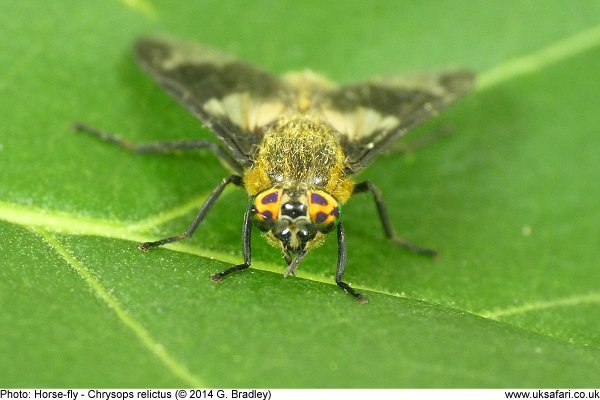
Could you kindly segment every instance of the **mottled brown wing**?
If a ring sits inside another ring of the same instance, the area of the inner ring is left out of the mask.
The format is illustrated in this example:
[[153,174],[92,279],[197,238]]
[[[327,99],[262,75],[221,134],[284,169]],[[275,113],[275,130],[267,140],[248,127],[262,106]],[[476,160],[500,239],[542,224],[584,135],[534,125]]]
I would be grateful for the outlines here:
[[293,88],[279,78],[241,61],[230,55],[198,44],[164,36],[142,37],[135,43],[134,56],[141,67],[170,94],[197,117],[229,147],[234,157],[243,165],[250,165],[263,135],[265,127],[279,118],[294,98]]
[[141,38],[135,45],[134,54],[140,66],[166,90],[224,141],[241,165],[251,165],[266,129],[284,116],[302,114],[330,125],[338,134],[346,155],[346,171],[355,173],[367,166],[378,153],[417,124],[430,117],[468,91],[472,85],[474,76],[470,71],[462,70],[417,76],[374,80],[340,87],[309,71],[289,74],[281,78],[261,70],[230,55],[198,44],[165,36]]
[[438,73],[376,80],[312,92],[311,106],[320,117],[340,133],[340,140],[346,154],[346,168],[349,173],[355,173],[367,166],[375,156],[393,141],[402,136],[409,130],[430,117],[465,94],[473,85],[474,73],[465,69]]

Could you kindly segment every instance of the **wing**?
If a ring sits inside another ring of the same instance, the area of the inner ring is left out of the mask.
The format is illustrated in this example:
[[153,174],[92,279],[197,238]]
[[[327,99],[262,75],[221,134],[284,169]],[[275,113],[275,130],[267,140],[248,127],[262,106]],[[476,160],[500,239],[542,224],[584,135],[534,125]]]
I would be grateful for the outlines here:
[[340,87],[309,71],[289,74],[280,78],[241,61],[232,56],[201,45],[165,36],[143,37],[135,44],[134,55],[141,67],[166,90],[210,129],[229,147],[234,157],[244,166],[251,165],[265,130],[285,115],[303,114],[326,123],[337,132],[346,155],[346,169],[348,173],[355,173],[367,166],[374,157],[391,142],[419,123],[433,115],[468,91],[473,82],[474,74],[464,70],[434,74],[372,81]]
[[199,119],[208,128],[218,135],[231,150],[234,157],[243,165],[251,165],[258,145],[262,138],[265,127],[277,120],[294,100],[294,89],[287,83],[275,76],[238,60],[232,56],[201,45],[164,36],[140,38],[134,46],[134,56],[141,67],[168,92]]
[[[474,74],[466,69],[435,74],[400,77],[376,80],[339,87],[321,85],[321,89],[312,90],[310,103],[313,112],[339,132],[340,140],[346,155],[346,169],[348,173],[355,173],[367,166],[377,154],[393,141],[402,136],[409,130],[421,122],[432,116],[467,92],[473,86]],[[297,78],[290,81],[297,82]]]

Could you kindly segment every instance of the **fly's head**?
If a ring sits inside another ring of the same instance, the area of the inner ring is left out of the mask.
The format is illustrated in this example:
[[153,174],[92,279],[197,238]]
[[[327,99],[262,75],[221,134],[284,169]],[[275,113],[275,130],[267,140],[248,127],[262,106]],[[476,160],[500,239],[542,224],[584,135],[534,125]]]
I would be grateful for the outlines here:
[[279,243],[286,256],[303,252],[319,241],[322,236],[330,232],[338,225],[341,215],[341,204],[331,195],[325,191],[305,189],[297,190],[277,188],[271,188],[257,194],[254,198],[251,210],[253,223],[262,231],[266,233],[272,239]]

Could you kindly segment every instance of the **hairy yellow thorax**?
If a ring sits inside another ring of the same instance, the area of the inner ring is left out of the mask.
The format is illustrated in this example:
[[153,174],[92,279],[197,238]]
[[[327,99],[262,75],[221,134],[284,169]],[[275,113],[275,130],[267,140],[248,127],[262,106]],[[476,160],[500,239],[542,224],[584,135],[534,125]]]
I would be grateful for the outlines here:
[[337,136],[333,130],[327,125],[303,116],[298,116],[283,120],[265,132],[253,165],[244,173],[244,184],[250,196],[272,187],[279,187],[289,189],[322,189],[334,196],[339,201],[343,203],[350,197],[355,183],[344,173],[344,155]]

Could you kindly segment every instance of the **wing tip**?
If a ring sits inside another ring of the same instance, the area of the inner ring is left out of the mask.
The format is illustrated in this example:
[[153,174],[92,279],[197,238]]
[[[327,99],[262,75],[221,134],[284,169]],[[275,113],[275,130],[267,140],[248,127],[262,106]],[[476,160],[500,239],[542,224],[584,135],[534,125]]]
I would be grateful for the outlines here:
[[167,58],[168,47],[166,41],[164,40],[164,36],[154,35],[145,35],[140,37],[134,42],[132,50],[133,56],[137,63],[145,70],[146,70],[149,65],[156,64],[156,61]]
[[462,96],[471,90],[474,86],[476,78],[476,74],[473,70],[467,69],[457,69],[445,73],[440,76],[440,84],[450,93],[452,98],[457,98]]

